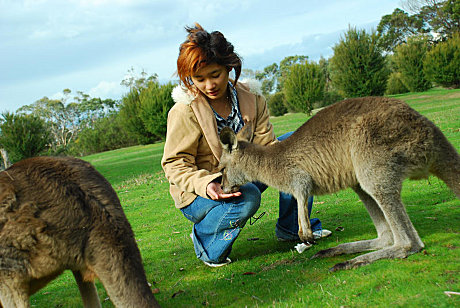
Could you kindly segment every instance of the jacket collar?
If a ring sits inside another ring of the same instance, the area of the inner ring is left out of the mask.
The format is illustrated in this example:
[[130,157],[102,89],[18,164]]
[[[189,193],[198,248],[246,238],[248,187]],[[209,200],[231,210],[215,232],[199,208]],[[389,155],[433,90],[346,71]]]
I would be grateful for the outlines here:
[[[192,92],[178,85],[173,89],[172,96],[175,102],[190,105],[194,113],[213,154],[219,161],[222,153],[222,149],[217,132],[217,123],[213,112],[204,95],[200,94],[196,95]],[[243,119],[245,123],[251,123],[251,125],[255,122],[256,112],[256,97],[254,94],[254,89],[251,89],[251,84],[248,85],[238,82],[236,86],[240,110]]]

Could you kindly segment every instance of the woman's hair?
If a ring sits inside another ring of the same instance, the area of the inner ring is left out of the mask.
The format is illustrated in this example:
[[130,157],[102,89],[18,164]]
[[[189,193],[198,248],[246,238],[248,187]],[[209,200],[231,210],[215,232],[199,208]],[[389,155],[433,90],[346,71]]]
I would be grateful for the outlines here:
[[180,45],[179,52],[179,56],[177,60],[177,74],[182,82],[187,88],[192,90],[192,85],[191,76],[200,69],[208,64],[216,63],[235,70],[235,77],[234,84],[236,84],[241,72],[242,61],[240,57],[234,52],[234,48],[232,44],[228,42],[222,33],[218,31],[214,31],[210,33],[206,31],[196,22],[194,27],[187,27],[185,28],[188,33],[187,39]]

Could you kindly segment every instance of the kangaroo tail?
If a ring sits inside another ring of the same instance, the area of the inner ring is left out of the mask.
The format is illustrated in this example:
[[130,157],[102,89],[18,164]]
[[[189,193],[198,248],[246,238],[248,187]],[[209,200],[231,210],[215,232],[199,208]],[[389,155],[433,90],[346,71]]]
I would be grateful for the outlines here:
[[436,127],[435,134],[435,146],[437,147],[437,151],[438,155],[430,169],[430,172],[445,182],[448,187],[453,191],[456,196],[460,199],[460,156],[457,151],[440,130]]

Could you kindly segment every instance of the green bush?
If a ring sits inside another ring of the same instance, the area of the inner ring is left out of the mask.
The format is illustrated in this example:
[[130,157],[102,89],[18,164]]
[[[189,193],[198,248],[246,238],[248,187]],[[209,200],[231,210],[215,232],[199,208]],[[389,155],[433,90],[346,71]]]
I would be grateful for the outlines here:
[[409,92],[408,88],[405,86],[401,79],[401,73],[399,72],[392,72],[389,77],[387,84],[386,94],[389,95],[400,94]]
[[286,105],[290,111],[299,112],[310,114],[314,103],[321,100],[324,96],[325,82],[324,74],[321,68],[318,64],[311,62],[307,62],[303,64],[294,64],[289,69],[284,80],[284,86],[283,90],[286,98]]
[[333,48],[334,54],[330,61],[331,77],[332,83],[345,97],[378,96],[384,94],[389,71],[386,64],[386,60],[378,43],[378,35],[373,31],[370,35],[364,30],[357,30],[351,27],[342,39]]
[[3,113],[0,122],[0,144],[8,153],[11,163],[19,161],[23,159],[40,155],[47,149],[51,142],[50,133],[49,129],[44,121],[35,115],[27,115],[8,113]]
[[171,96],[171,92],[175,85],[171,83],[160,85],[157,83],[150,83],[148,87],[141,92],[140,97],[141,105],[142,107],[139,115],[147,131],[157,140],[164,140],[166,134],[167,118],[168,112],[174,104],[174,102]]
[[424,63],[424,67],[426,78],[438,85],[449,88],[460,88],[460,34],[457,33],[456,35],[444,42],[437,44],[432,50],[427,53]]
[[94,122],[92,127],[87,127],[81,131],[77,140],[73,143],[71,148],[69,151],[74,155],[80,156],[112,150],[121,148],[131,146],[136,144],[136,140],[132,138],[124,128],[119,115],[114,113],[104,118],[99,118]]
[[397,71],[401,73],[401,80],[410,92],[420,92],[431,88],[431,82],[426,79],[424,71],[423,64],[428,48],[428,43],[426,38],[420,37],[413,37],[408,39],[407,43],[396,46],[393,60]]
[[335,103],[344,99],[344,98],[338,91],[332,90],[330,91],[326,91],[324,94],[323,100],[315,107],[317,108],[324,107]]
[[[136,139],[139,144],[147,144],[152,143],[157,140],[154,135],[149,132],[146,127],[141,117],[142,108],[140,99],[140,95],[144,88],[131,88],[127,94],[123,96],[122,101],[119,112],[122,120],[122,125],[131,136]],[[150,84],[155,84],[157,83],[151,80]]]
[[270,115],[275,116],[279,116],[284,115],[288,111],[285,104],[285,100],[284,93],[282,92],[277,92],[267,98],[267,102],[270,113]]

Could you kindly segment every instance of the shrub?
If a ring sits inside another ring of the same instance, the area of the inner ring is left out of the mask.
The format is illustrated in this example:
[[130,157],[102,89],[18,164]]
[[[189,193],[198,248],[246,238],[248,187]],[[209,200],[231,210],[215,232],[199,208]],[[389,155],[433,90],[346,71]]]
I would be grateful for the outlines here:
[[317,108],[324,107],[335,103],[344,99],[344,97],[338,92],[334,90],[330,90],[332,91],[326,91],[324,94],[323,100],[315,107]]
[[386,95],[400,94],[404,93],[409,92],[409,91],[402,81],[401,78],[401,73],[399,72],[392,72],[389,77],[387,84]]
[[426,38],[420,37],[412,37],[408,39],[407,43],[399,45],[395,49],[393,60],[397,71],[401,73],[401,80],[410,92],[419,92],[427,90],[431,87],[431,83],[426,79],[423,67],[423,63],[428,49],[428,43]]
[[40,155],[47,149],[51,142],[50,133],[49,129],[44,121],[35,115],[27,115],[8,113],[3,113],[0,126],[1,133],[0,136],[0,145],[8,152],[9,158],[12,163],[19,161],[23,159]]
[[277,92],[267,98],[267,102],[270,113],[270,115],[275,116],[279,116],[283,115],[288,112],[285,104],[285,100],[284,93],[282,92]]
[[323,98],[325,85],[325,78],[322,69],[317,63],[307,62],[303,64],[294,64],[289,69],[284,80],[284,92],[288,109],[297,112],[302,112],[310,114],[314,103],[321,100]]
[[430,51],[427,54],[424,61],[424,65],[425,75],[427,79],[441,86],[445,87],[460,88],[460,34],[457,33],[451,38],[444,42],[442,42],[437,45]]
[[94,122],[92,127],[87,127],[81,131],[78,138],[72,145],[70,151],[72,154],[82,156],[121,148],[131,146],[136,144],[136,140],[132,138],[124,128],[119,115],[114,113],[104,118],[99,118]]
[[174,102],[171,96],[171,92],[175,85],[171,83],[160,85],[157,83],[152,83],[140,93],[140,99],[142,108],[139,114],[145,128],[156,140],[164,140],[166,134],[167,118],[168,112],[174,104]]
[[373,31],[370,35],[364,30],[357,30],[351,27],[342,39],[333,48],[334,54],[330,61],[331,76],[332,82],[337,89],[346,97],[374,96],[383,95],[384,93],[389,72],[386,64],[386,60],[382,53],[381,47],[379,47],[377,34]]
[[[136,139],[139,144],[145,144],[152,143],[156,140],[155,136],[148,131],[141,117],[142,107],[141,108],[140,94],[145,88],[131,88],[127,94],[123,96],[122,101],[120,108],[120,114],[122,122],[123,127],[127,130],[132,137]],[[155,84],[157,82],[152,81],[151,84]]]

